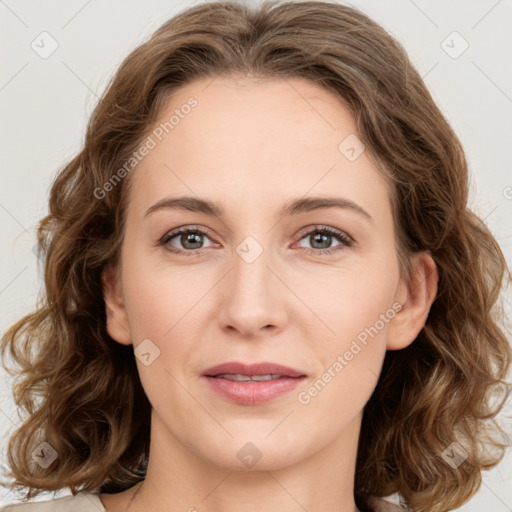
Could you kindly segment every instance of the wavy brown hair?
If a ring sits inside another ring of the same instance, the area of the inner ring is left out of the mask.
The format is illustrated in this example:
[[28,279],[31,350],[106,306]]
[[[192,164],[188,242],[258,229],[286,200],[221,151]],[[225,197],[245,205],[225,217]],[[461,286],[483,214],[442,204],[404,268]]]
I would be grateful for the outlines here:
[[[430,251],[439,272],[438,292],[425,326],[410,347],[386,353],[383,369],[375,390],[364,410],[355,477],[356,504],[363,510],[371,496],[401,495],[402,502],[415,511],[446,511],[459,507],[479,489],[482,470],[498,464],[506,445],[495,415],[501,410],[510,389],[506,379],[511,357],[499,293],[510,273],[500,247],[481,219],[468,208],[468,167],[460,141],[440,111],[400,43],[360,11],[332,2],[267,2],[255,8],[236,2],[211,2],[190,8],[170,19],[123,61],[91,116],[82,150],[56,175],[49,197],[49,213],[38,224],[38,247],[44,259],[44,292],[38,299],[37,309],[12,325],[2,338],[1,352],[10,354],[16,367],[5,369],[16,376],[13,392],[19,410],[28,413],[19,428],[9,437],[8,456],[12,488],[27,489],[27,499],[43,491],[70,488],[74,495],[81,490],[115,493],[129,488],[144,478],[149,454],[150,405],[139,380],[132,347],[117,343],[107,334],[101,275],[108,266],[116,267],[122,244],[129,174],[100,199],[95,194],[134,153],[171,94],[194,79],[224,75],[235,77],[307,78],[334,94],[354,115],[360,137],[391,186],[397,250],[403,275],[411,277],[409,257],[419,251]],[[30,453],[43,440],[57,450],[58,460],[44,469],[31,461]],[[467,460],[455,469],[441,454],[454,441],[467,450]]]

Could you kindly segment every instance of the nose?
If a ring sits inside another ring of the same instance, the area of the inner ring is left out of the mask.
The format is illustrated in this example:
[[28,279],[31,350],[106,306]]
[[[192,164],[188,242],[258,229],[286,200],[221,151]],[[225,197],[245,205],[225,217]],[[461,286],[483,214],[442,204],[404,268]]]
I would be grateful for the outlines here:
[[247,260],[235,252],[233,259],[233,266],[231,270],[223,281],[223,289],[220,295],[219,313],[218,318],[222,329],[237,334],[237,336],[251,339],[257,337],[273,334],[282,330],[285,326],[287,319],[285,304],[286,287],[276,275],[276,271],[269,267],[269,259],[265,250],[253,261]]

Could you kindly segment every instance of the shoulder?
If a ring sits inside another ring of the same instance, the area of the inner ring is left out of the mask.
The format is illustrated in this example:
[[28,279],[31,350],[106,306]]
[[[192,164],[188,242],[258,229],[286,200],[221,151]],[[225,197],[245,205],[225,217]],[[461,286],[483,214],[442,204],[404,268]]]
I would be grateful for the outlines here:
[[0,509],[0,512],[107,512],[98,496],[99,495],[89,492],[82,491],[73,496],[73,495],[63,497],[44,501],[21,503],[6,506]]
[[405,512],[407,509],[386,499],[373,496],[368,499],[368,503],[371,507],[372,512]]

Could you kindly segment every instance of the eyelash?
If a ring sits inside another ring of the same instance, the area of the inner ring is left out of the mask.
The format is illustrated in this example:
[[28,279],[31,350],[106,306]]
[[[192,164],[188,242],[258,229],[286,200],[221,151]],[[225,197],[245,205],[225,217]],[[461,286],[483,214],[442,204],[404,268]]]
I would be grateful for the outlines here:
[[[343,232],[327,226],[316,227],[308,232],[302,232],[299,241],[315,233],[320,233],[332,236],[342,244],[333,248],[323,249],[303,248],[307,253],[322,256],[328,256],[346,247],[351,247],[354,243],[353,239]],[[182,234],[194,233],[209,236],[210,235],[210,231],[206,229],[195,228],[191,227],[183,227],[168,233],[161,238],[157,245],[162,246],[166,246],[166,249],[173,253],[180,254],[185,254],[188,256],[193,256],[199,253],[203,248],[191,250],[183,250],[167,246],[169,242],[174,238]]]

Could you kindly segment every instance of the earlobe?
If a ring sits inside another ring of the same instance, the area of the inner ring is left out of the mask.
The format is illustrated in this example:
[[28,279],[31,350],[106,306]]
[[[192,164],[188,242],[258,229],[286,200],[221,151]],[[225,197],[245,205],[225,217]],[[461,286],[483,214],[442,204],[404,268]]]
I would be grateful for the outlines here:
[[120,288],[118,276],[116,270],[107,265],[102,272],[102,286],[106,312],[106,329],[111,338],[124,345],[128,345],[132,343],[125,306]]
[[426,251],[414,254],[410,259],[413,271],[410,281],[400,283],[398,295],[401,299],[402,308],[394,319],[388,337],[387,350],[399,350],[405,348],[414,341],[425,324],[432,304],[436,298],[437,292],[438,274],[436,265],[430,253]]

